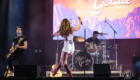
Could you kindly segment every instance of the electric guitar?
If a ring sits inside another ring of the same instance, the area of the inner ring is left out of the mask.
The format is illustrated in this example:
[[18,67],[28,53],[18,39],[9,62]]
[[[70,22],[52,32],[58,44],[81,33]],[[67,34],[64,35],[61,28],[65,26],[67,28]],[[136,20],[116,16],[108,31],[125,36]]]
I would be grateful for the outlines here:
[[[14,48],[10,53],[6,55],[6,58],[9,58],[12,54],[13,53],[14,53],[17,48]],[[20,39],[17,44],[19,45],[24,38],[25,37],[21,38]]]
[[[54,71],[56,69],[57,65],[58,53],[58,49],[56,52],[56,59],[55,63],[52,67],[51,71]],[[62,77],[62,73],[59,69],[55,76],[53,76],[53,74],[54,73],[50,72],[50,77],[58,77]]]

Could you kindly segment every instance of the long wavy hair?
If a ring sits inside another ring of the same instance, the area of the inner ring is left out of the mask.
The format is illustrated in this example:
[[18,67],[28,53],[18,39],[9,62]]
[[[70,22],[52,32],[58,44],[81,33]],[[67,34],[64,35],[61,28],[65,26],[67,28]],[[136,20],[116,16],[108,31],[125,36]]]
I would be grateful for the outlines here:
[[64,37],[70,35],[68,34],[73,34],[73,31],[71,26],[69,20],[65,18],[66,19],[63,19],[60,26],[59,31],[59,32],[62,34],[60,35]]

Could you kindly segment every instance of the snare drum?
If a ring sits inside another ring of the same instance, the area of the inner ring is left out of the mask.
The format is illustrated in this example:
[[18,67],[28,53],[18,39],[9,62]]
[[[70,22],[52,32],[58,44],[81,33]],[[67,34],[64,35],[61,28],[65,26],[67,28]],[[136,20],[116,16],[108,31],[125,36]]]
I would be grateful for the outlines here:
[[98,52],[97,50],[96,52],[97,48],[96,44],[93,44],[93,42],[89,42],[91,43],[87,44],[87,52],[93,57],[94,57],[99,54]]
[[[73,61],[75,68],[80,71],[84,71],[84,56],[84,52],[80,52],[78,53],[74,56]],[[85,57],[85,70],[89,70],[91,68],[93,61],[93,60],[90,54],[86,53],[85,54],[86,54]]]

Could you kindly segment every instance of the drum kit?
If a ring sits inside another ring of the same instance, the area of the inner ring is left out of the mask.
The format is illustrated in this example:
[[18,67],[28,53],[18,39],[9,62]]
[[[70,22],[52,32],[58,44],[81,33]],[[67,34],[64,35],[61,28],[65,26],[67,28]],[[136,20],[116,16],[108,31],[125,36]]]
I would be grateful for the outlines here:
[[[117,66],[116,60],[117,61],[117,56],[116,58],[116,59],[112,60],[111,60],[112,58],[110,57],[112,57],[110,53],[110,49],[111,50],[115,49],[117,52],[117,46],[111,45],[107,47],[106,46],[107,42],[106,44],[106,39],[104,39],[104,42],[100,43],[101,47],[102,47],[102,51],[100,52],[98,49],[99,45],[98,47],[97,45],[92,43],[92,42],[87,44],[87,47],[85,52],[80,50],[75,50],[74,54],[72,55],[72,59],[70,59],[71,61],[69,62],[72,62],[68,65],[70,66],[72,71],[84,71],[84,67],[85,65],[85,70],[88,71],[94,70],[93,69],[93,64],[110,64],[110,69],[115,69],[115,66]],[[83,42],[86,40],[82,37],[76,37],[75,35],[74,40],[76,42]],[[118,55],[114,55],[116,56]],[[85,54],[87,55],[84,55]]]

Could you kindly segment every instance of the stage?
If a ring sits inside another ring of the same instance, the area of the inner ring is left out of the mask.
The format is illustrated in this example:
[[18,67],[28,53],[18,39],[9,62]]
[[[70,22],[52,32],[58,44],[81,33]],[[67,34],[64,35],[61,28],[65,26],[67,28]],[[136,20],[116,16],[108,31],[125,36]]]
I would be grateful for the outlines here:
[[[0,51],[0,80],[29,80],[40,79],[51,80],[68,79],[81,80],[90,79],[94,80],[98,79],[107,80],[124,80],[124,75],[133,77],[139,75],[140,71],[137,72],[140,65],[140,18],[140,0],[0,0],[0,35],[1,38],[0,42],[1,46]],[[61,67],[62,76],[58,78],[50,78],[50,71],[56,69],[52,69],[54,65],[60,66],[59,61],[63,60],[63,64],[68,64]],[[13,71],[18,76],[7,78],[4,76],[9,76],[9,71]],[[66,71],[70,72],[70,68],[72,70],[73,78],[67,78],[67,75]],[[104,75],[112,75],[109,77],[104,78],[94,76],[95,74]],[[6,56],[8,53],[13,54],[11,59]],[[54,36],[59,31],[63,31],[59,33],[66,33],[63,35],[62,34]],[[68,51],[71,56],[66,57]],[[23,64],[16,68],[15,65],[20,65],[18,64]],[[68,50],[63,50],[66,46]],[[68,48],[65,42],[68,42]],[[93,64],[102,64],[97,66]],[[65,23],[65,25],[61,26],[62,23]],[[85,73],[85,78],[84,75],[84,70],[86,70]],[[63,22],[64,19],[68,22]],[[68,35],[66,37],[64,35]],[[40,68],[36,67],[39,66]]]
[[[126,80],[122,77],[88,77],[84,78],[78,77],[69,78],[65,77],[59,78],[29,78],[25,77],[21,78],[8,78],[0,77],[0,80]],[[135,80],[137,79],[133,77],[129,80]]]
[[[84,77],[84,71],[72,71],[73,77]],[[122,73],[122,71],[111,71],[111,77],[121,77]],[[85,77],[94,77],[94,72],[92,71],[85,71]],[[46,71],[46,77],[50,77],[50,71]],[[67,77],[67,73],[64,71],[62,71],[63,76],[62,74],[63,77]]]

